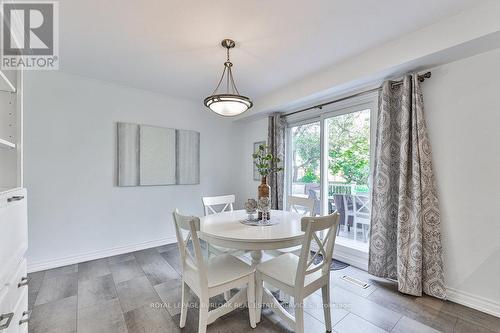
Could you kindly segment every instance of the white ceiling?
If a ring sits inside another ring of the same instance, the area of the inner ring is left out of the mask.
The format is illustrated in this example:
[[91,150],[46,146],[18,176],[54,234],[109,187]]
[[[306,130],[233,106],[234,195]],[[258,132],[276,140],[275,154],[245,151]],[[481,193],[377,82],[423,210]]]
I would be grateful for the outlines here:
[[176,96],[201,100],[212,92],[222,71],[226,53],[219,43],[222,38],[233,38],[237,44],[231,55],[236,83],[241,93],[255,99],[278,88],[373,47],[453,15],[469,7],[482,4],[487,0],[324,0],[256,0],[246,1],[212,0],[61,0],[60,5],[60,69],[67,72]]

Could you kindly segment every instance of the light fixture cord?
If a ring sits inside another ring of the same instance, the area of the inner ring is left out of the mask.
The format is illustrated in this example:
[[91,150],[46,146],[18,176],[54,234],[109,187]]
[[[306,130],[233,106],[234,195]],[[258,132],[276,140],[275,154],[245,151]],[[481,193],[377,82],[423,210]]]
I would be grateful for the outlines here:
[[224,78],[224,77],[226,70],[226,66],[224,66],[224,69],[219,81],[217,85],[212,94],[213,95],[215,95],[221,84]]
[[241,95],[240,94],[237,88],[236,87],[233,77],[231,69],[229,69],[229,75],[232,85],[233,91],[233,95],[235,91],[237,95]]
[[228,47],[226,50],[227,58],[226,62],[224,65],[224,69],[219,81],[215,89],[211,95],[215,95],[221,85],[227,70],[226,83],[226,91],[229,95],[230,91],[230,86],[231,88],[232,94],[236,94],[239,95],[239,91],[236,87],[232,73],[231,66],[226,65],[226,63],[232,64],[230,61],[230,53],[229,55],[230,50]]
[[[232,93],[235,94],[239,95],[238,89],[236,87],[233,76],[231,67],[229,67],[228,69],[227,86],[228,86],[227,90],[229,94],[229,82],[231,82],[231,85]],[[229,62],[232,66],[232,64],[230,61],[230,53],[229,55],[230,50],[228,47],[227,52],[227,62]]]
[[[229,92],[229,77],[230,75],[228,74],[226,78],[226,90],[228,94]],[[228,69],[228,73],[232,73],[231,72],[231,68],[225,64],[225,67],[229,68]],[[228,50],[228,62],[229,60],[229,48]]]

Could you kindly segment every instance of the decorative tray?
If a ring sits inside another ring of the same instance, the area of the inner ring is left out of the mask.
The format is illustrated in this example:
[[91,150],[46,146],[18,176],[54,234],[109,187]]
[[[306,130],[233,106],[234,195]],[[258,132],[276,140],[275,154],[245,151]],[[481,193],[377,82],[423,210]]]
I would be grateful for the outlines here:
[[263,224],[261,220],[257,219],[251,219],[253,220],[246,219],[242,219],[244,220],[240,220],[240,223],[250,226],[269,226],[274,225],[279,223],[279,221],[271,219],[272,220],[267,220],[265,224]]

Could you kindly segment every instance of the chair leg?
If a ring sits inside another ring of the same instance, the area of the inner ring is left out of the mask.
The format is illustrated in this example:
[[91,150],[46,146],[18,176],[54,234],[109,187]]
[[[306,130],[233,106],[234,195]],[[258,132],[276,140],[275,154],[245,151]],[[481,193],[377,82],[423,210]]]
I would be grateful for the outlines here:
[[255,272],[256,286],[256,323],[259,323],[261,319],[262,304],[263,296],[263,282],[259,272]]
[[249,314],[250,324],[251,327],[254,328],[256,327],[256,320],[255,299],[255,278],[253,274],[252,274],[249,279],[247,291],[247,297]]
[[188,285],[184,282],[182,284],[182,304],[181,309],[180,322],[179,324],[180,328],[184,328],[185,326],[187,315],[187,309],[189,298],[189,289]]
[[206,250],[207,260],[210,259],[211,253],[210,249],[210,245],[208,242],[206,245]]
[[286,294],[281,290],[279,290],[279,300],[284,303],[286,304],[290,304],[290,296]]
[[200,297],[199,318],[199,324],[198,333],[206,333],[208,320],[209,302],[209,297],[205,298],[207,299]]
[[294,304],[295,308],[295,332],[298,333],[304,333],[304,316],[303,299],[296,299]]
[[230,300],[231,296],[231,291],[229,290],[227,291],[225,291],[224,294],[224,298],[226,302]]
[[327,332],[331,332],[332,330],[331,318],[330,305],[330,289],[328,284],[327,284],[322,287],[323,308],[324,310],[324,315],[326,330]]

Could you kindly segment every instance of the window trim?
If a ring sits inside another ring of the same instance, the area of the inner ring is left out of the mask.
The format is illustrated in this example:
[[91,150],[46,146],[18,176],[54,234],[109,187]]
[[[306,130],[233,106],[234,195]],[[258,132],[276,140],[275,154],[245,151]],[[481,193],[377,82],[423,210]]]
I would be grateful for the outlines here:
[[[286,139],[285,184],[284,207],[286,207],[286,200],[292,189],[291,173],[293,160],[291,160],[292,136],[290,135],[292,127],[319,122],[320,128],[320,167],[321,215],[327,214],[328,205],[327,194],[328,190],[327,179],[324,175],[328,174],[328,162],[326,158],[328,141],[325,138],[325,120],[329,118],[363,110],[364,109],[370,109],[370,179],[369,177],[370,188],[372,188],[372,177],[374,165],[376,134],[377,130],[378,106],[378,91],[373,93],[355,97],[332,104],[319,111],[316,109],[307,111],[287,117]],[[340,256],[341,260],[359,268],[366,269],[367,265],[359,258],[368,258],[366,252],[359,250],[347,247],[337,243],[335,246]]]

